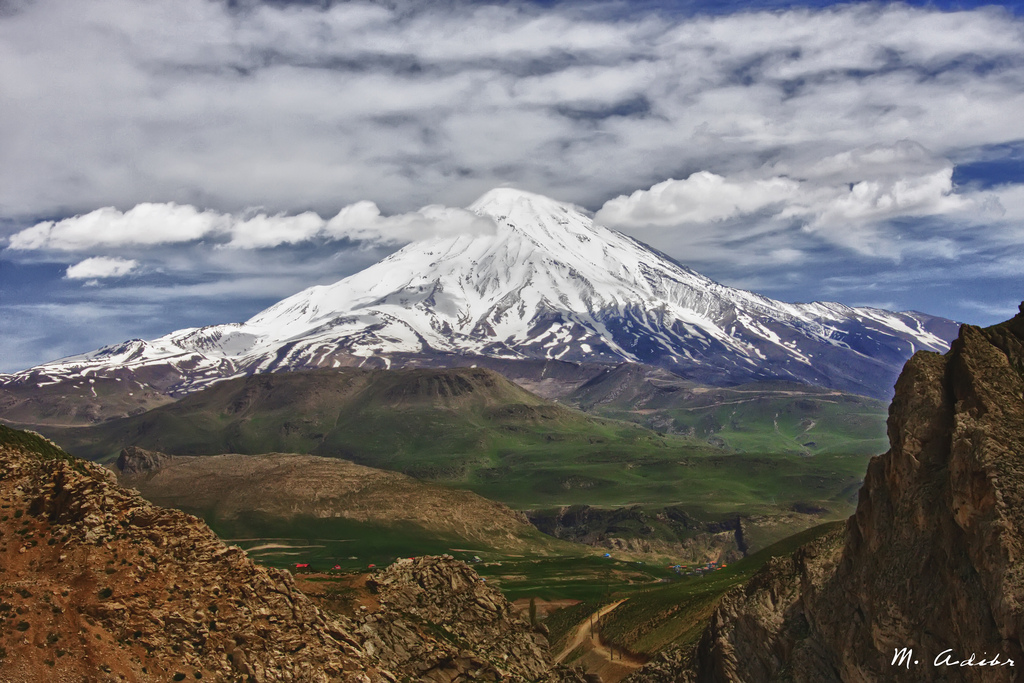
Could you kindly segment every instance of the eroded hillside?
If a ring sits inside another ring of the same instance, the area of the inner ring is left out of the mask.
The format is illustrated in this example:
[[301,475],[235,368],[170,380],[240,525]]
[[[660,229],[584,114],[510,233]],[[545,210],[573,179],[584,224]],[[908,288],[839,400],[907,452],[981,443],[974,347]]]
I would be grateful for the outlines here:
[[170,456],[132,447],[124,450],[117,462],[122,481],[158,505],[178,508],[199,515],[216,528],[254,527],[259,519],[275,520],[277,526],[309,524],[309,520],[344,520],[365,525],[370,533],[403,535],[414,534],[444,542],[433,552],[446,551],[451,544],[516,553],[579,553],[583,550],[540,533],[522,513],[467,491],[421,482],[400,473],[365,467],[341,459],[293,454],[190,456]]

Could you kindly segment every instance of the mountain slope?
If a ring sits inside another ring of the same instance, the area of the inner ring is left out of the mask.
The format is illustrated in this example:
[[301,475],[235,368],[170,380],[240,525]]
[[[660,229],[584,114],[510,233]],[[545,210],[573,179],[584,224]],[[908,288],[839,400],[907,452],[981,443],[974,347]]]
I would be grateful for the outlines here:
[[944,350],[955,329],[950,321],[916,313],[898,313],[831,303],[787,304],[716,283],[627,236],[602,227],[571,205],[512,189],[496,189],[484,195],[469,208],[494,222],[494,234],[447,237],[415,242],[361,272],[330,285],[312,287],[282,301],[242,323],[181,330],[152,341],[134,340],[34,368],[0,380],[2,384],[29,386],[101,377],[127,368],[135,381],[173,395],[187,393],[225,377],[302,368],[372,363],[387,366],[443,358],[450,364],[466,364],[465,357],[481,356],[506,359],[553,359],[592,363],[641,362],[665,367],[684,377],[710,383],[732,383],[760,379],[787,379],[886,398],[903,362],[917,349]]
[[77,460],[38,436],[0,426],[0,651],[0,683],[41,683],[53,681],[126,681],[137,683],[208,680],[259,683],[393,683],[400,680],[584,682],[581,674],[553,664],[545,638],[468,565],[445,556],[402,559],[372,576],[348,576],[365,587],[349,611],[336,611],[337,604],[319,606],[298,589],[291,573],[256,565],[239,548],[226,546],[200,520],[181,512],[159,508],[111,481],[112,473],[94,464]]
[[565,404],[576,405],[590,414],[635,422],[658,431],[692,436],[718,446],[742,452],[797,453],[807,455],[838,452],[870,456],[885,450],[887,404],[879,400],[809,385],[778,381],[753,382],[729,387],[711,387],[694,384],[660,369],[633,364],[623,364],[613,369],[606,369],[560,400]]
[[537,397],[491,371],[480,368],[390,371],[343,368],[252,376],[226,381],[143,414],[84,428],[38,427],[80,457],[111,459],[126,445],[179,455],[213,455],[223,453],[293,452],[346,457],[362,464],[412,472],[420,476],[447,479],[462,477],[466,469],[487,466],[500,451],[552,448],[552,442],[613,443],[622,450],[664,440],[650,432],[626,424],[591,417]]
[[[582,554],[586,550],[542,535],[522,514],[467,491],[421,482],[398,473],[368,468],[341,459],[292,454],[189,456],[168,456],[128,447],[119,457],[120,481],[157,505],[176,508],[199,516],[223,536],[235,538],[259,536],[260,526],[272,525],[277,542],[262,550],[251,548],[265,543],[257,538],[243,543],[252,557],[286,559],[295,556],[294,548],[281,544],[280,537],[299,539],[316,536],[331,564],[340,563],[346,568],[364,567],[370,563],[383,563],[397,555],[446,553],[456,548],[536,555],[555,553]],[[338,540],[332,543],[323,538],[325,528],[338,527]],[[368,541],[352,543],[354,534]]]
[[0,568],[0,681],[113,680],[147,681],[196,680],[283,680],[362,683],[385,680],[363,650],[350,629],[322,612],[297,589],[289,573],[257,566],[238,549],[225,546],[202,522],[180,512],[160,509],[112,483],[108,470],[73,458],[39,438],[0,426]]

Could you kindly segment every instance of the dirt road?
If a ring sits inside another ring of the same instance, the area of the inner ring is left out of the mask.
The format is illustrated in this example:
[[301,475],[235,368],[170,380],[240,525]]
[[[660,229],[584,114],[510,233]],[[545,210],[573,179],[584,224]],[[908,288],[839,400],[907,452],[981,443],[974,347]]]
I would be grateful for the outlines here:
[[[588,671],[593,672],[597,669],[602,669],[604,663],[616,665],[616,668],[636,669],[642,666],[645,662],[627,654],[617,651],[613,654],[600,640],[599,633],[590,631],[591,621],[596,622],[602,617],[617,608],[624,600],[619,601],[603,606],[579,625],[565,648],[555,658],[555,662],[562,663],[571,653],[582,645],[588,645],[585,665]],[[595,656],[599,660],[595,663]]]

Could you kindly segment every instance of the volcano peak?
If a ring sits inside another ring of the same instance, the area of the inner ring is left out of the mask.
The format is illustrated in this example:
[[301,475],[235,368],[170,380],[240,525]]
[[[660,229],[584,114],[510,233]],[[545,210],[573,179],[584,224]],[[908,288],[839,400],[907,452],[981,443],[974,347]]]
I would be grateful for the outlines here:
[[945,350],[956,329],[955,323],[915,313],[900,313],[828,303],[786,304],[713,282],[627,236],[597,225],[581,208],[530,192],[504,186],[485,193],[468,208],[497,222],[495,234],[449,236],[412,243],[372,266],[331,285],[311,287],[276,304],[242,324],[176,332],[154,341],[129,358],[93,352],[18,373],[27,379],[81,377],[102,367],[170,365],[183,379],[176,392],[190,391],[227,376],[356,363],[390,364],[393,358],[481,357],[608,364],[638,362],[663,367],[688,378],[708,383],[734,383],[763,379],[798,381],[874,396],[887,396],[902,365],[916,349]]

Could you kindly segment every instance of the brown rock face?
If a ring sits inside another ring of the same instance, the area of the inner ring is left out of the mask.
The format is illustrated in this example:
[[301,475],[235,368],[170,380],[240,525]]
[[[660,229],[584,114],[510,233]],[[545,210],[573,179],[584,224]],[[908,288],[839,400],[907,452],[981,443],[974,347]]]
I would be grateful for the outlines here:
[[[889,419],[890,452],[871,460],[855,515],[848,522],[844,534],[827,535],[784,559],[773,560],[746,586],[723,599],[692,658],[665,658],[633,677],[638,681],[698,680],[703,681],[1012,681],[1022,679],[1024,608],[1024,304],[1021,314],[1006,323],[985,329],[965,325],[948,354],[918,353],[908,362],[897,384]],[[913,653],[896,664],[893,657],[905,647]]]

